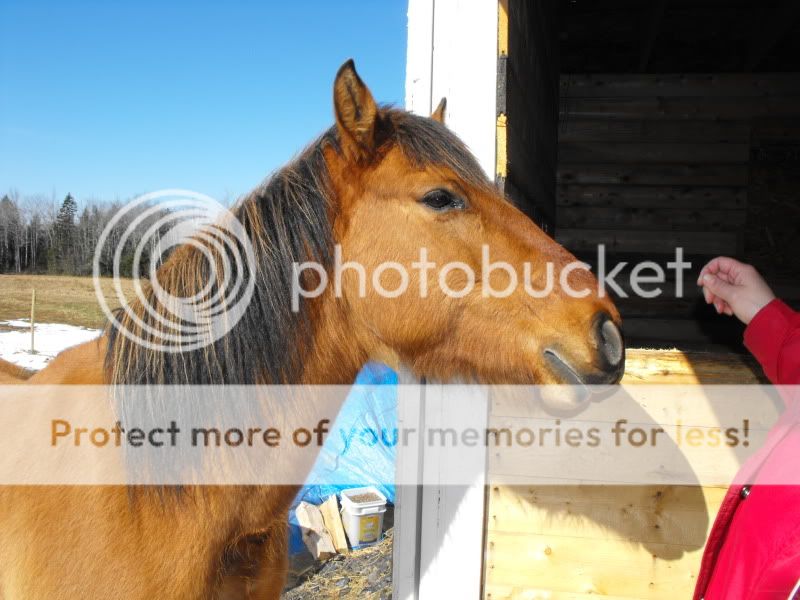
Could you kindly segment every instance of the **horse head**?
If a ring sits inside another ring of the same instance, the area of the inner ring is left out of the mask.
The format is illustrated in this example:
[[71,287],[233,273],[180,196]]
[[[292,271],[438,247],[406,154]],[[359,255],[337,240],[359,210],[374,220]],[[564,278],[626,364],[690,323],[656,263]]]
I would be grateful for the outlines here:
[[378,105],[350,61],[340,68],[333,87],[338,146],[326,148],[325,155],[336,200],[333,230],[339,267],[333,294],[346,316],[347,330],[367,355],[393,365],[407,364],[417,375],[443,381],[456,379],[523,384],[602,384],[618,382],[624,369],[624,347],[618,310],[598,289],[597,280],[586,267],[507,200],[494,187],[463,143],[444,124],[444,101],[429,119]]

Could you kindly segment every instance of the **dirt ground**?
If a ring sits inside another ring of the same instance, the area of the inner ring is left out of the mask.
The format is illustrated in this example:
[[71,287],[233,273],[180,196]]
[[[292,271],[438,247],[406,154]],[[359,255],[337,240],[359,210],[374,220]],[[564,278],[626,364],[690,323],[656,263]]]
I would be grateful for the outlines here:
[[364,549],[354,551],[345,556],[339,555],[321,565],[311,569],[302,575],[292,588],[284,592],[281,600],[389,600],[392,596],[392,549],[393,529],[389,529],[380,543]]

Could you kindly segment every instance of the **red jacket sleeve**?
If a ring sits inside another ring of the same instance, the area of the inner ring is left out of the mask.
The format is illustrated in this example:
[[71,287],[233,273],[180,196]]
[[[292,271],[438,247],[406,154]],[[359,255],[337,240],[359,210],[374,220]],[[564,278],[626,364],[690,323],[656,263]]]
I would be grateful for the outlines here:
[[795,312],[782,301],[775,299],[759,311],[746,328],[744,335],[744,344],[760,363],[770,381],[777,385],[789,385],[800,384],[800,313]]

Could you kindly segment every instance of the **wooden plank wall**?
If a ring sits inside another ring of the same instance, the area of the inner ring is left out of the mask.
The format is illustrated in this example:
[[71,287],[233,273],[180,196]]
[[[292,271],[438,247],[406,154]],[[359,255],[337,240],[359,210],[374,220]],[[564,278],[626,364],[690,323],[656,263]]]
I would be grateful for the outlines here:
[[555,3],[544,0],[501,0],[499,5],[498,34],[497,164],[496,179],[500,187],[511,200],[546,231],[552,233],[555,223],[555,201],[559,80],[558,51]]
[[746,219],[752,123],[762,119],[778,120],[800,116],[800,74],[600,75],[562,75],[560,80],[559,143],[556,238],[574,252],[593,251],[598,243],[605,243],[610,252],[656,254],[671,253],[676,245],[683,246],[687,254],[741,254]]
[[[760,119],[754,122],[751,138],[751,159],[747,209],[748,213],[745,240],[745,253],[747,260],[756,265],[769,281],[783,280],[800,283],[800,254],[797,250],[797,233],[800,229],[800,119],[789,121],[782,119]],[[800,299],[800,293],[795,298]]]
[[[609,599],[669,600],[692,597],[705,539],[725,493],[725,487],[589,485],[585,486],[511,485],[506,483],[514,466],[489,452],[484,571],[484,600],[531,600],[545,597],[550,600]],[[751,358],[737,355],[630,349],[627,357],[624,384],[761,383],[763,377]],[[516,424],[526,418],[519,408],[493,400],[489,427],[503,428],[511,418]],[[714,426],[700,393],[692,424]],[[766,420],[777,418],[777,408],[764,406]]]

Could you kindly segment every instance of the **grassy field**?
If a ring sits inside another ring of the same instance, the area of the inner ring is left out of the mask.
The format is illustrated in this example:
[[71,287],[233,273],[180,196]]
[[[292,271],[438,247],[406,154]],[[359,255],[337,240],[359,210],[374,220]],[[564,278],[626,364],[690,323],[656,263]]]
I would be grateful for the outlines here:
[[[36,321],[43,323],[62,323],[100,329],[104,324],[106,319],[96,299],[92,277],[37,275],[0,275],[0,321],[30,317],[31,299],[32,289],[36,289]],[[110,304],[113,298],[113,279],[102,279],[102,285]],[[122,285],[126,295],[132,292],[132,284],[130,280],[123,280]]]

